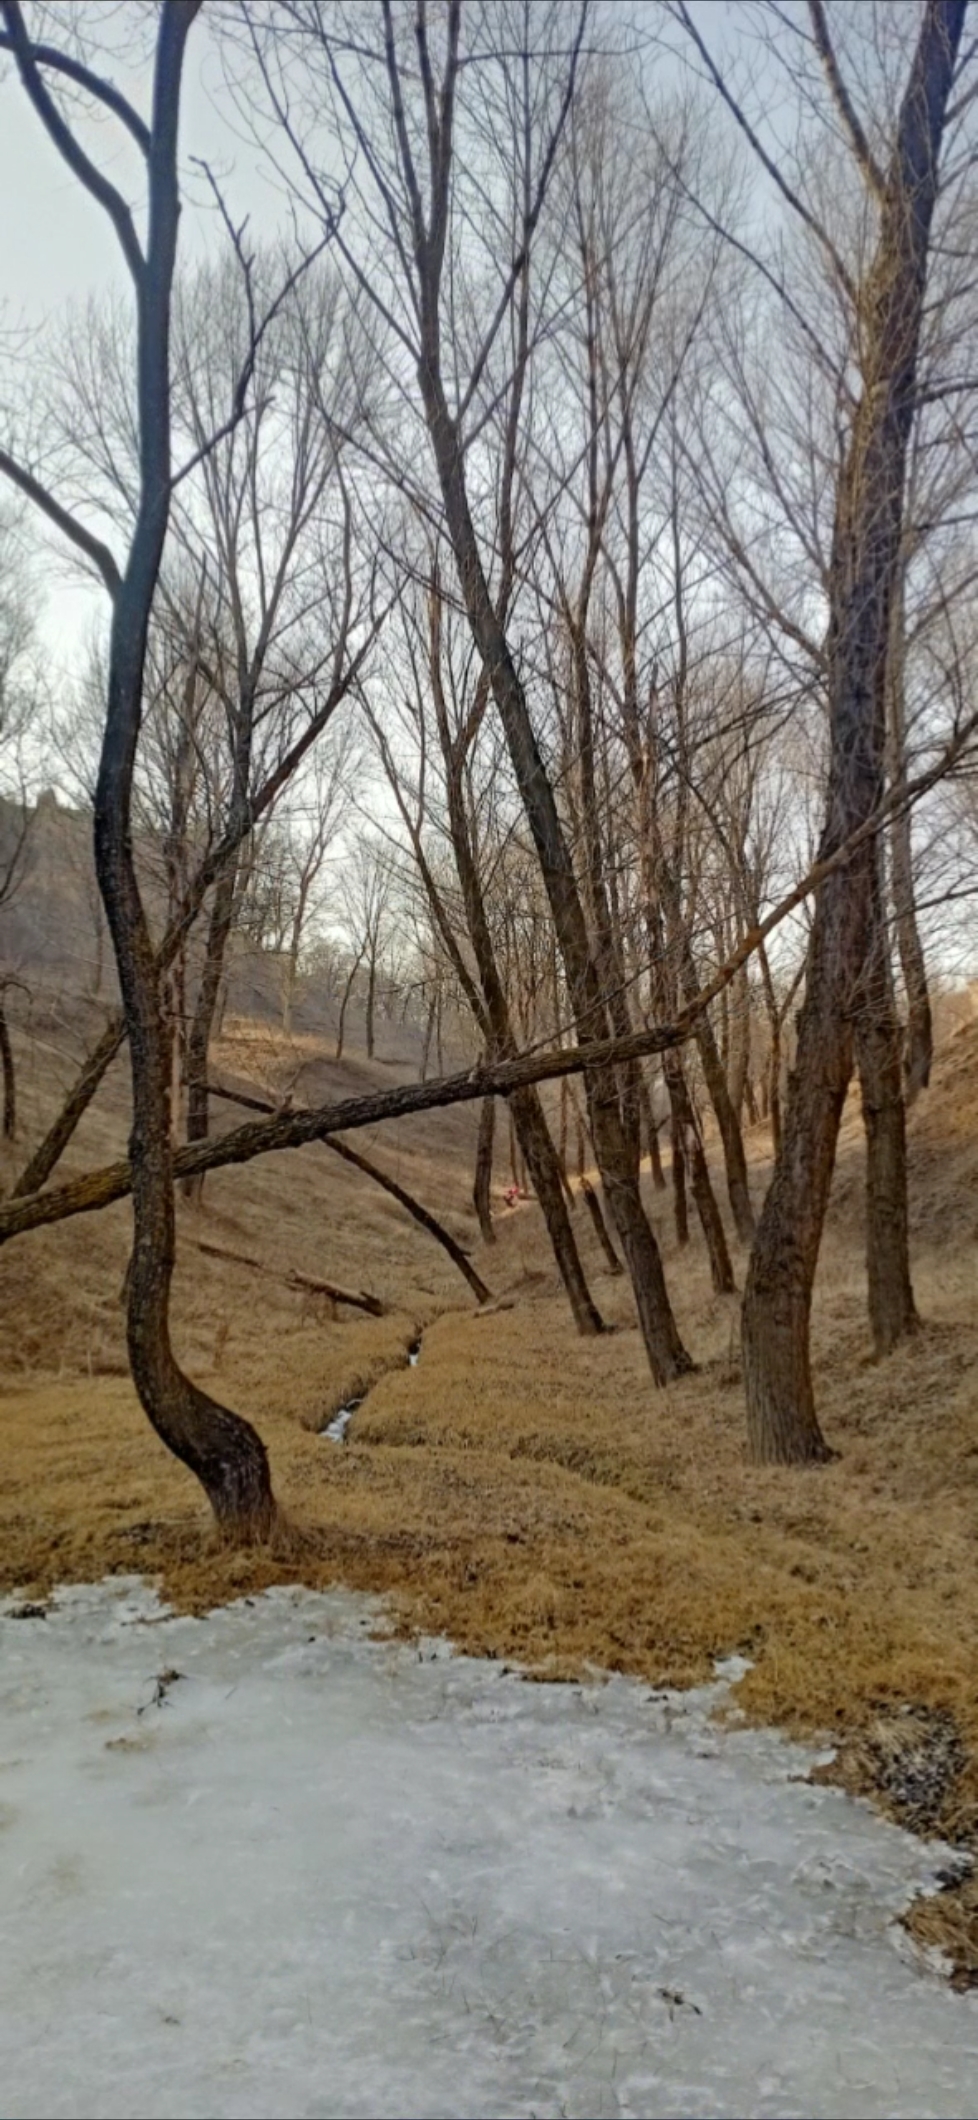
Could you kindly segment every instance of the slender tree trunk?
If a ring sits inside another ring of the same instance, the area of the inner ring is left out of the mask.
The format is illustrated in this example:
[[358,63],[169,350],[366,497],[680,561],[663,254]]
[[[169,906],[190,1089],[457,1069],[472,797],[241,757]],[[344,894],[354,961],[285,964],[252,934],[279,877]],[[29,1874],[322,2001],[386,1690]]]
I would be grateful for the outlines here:
[[870,954],[854,1028],[867,1149],[866,1230],[869,1313],[875,1353],[882,1357],[918,1328],[910,1271],[907,1188],[905,1110],[901,1065],[900,1029],[894,1002],[888,944],[883,913],[878,863]]
[[496,1241],[491,1208],[491,1191],[495,1121],[495,1099],[488,1096],[481,1105],[478,1134],[473,1199],[480,1230],[484,1242],[490,1244]]
[[[728,1195],[737,1233],[743,1243],[750,1243],[754,1233],[755,1219],[749,1191],[746,1160],[740,1121],[729,1091],[726,1071],[708,1019],[704,1013],[697,1026],[696,1040],[706,1084],[722,1141]],[[684,980],[684,999],[691,1000],[694,990],[688,976]],[[690,972],[695,981],[695,968],[690,957]]]
[[422,1082],[426,1081],[430,1063],[431,1049],[434,1029],[436,1001],[432,999],[427,1008],[421,1061],[420,1078]]
[[[464,462],[440,375],[437,278],[440,268],[421,237],[418,259],[423,288],[422,351],[419,378],[459,579],[472,633],[489,679],[547,890],[579,1039],[598,1037],[608,1024],[601,980],[591,953],[583,911],[552,788],[536,742],[523,688],[485,580],[465,487]],[[693,1367],[672,1313],[656,1241],[641,1201],[638,1175],[623,1128],[615,1070],[598,1068],[586,1076],[592,1138],[605,1193],[630,1274],[643,1338],[654,1380],[662,1386]]]
[[708,1252],[713,1287],[718,1293],[732,1293],[736,1286],[724,1226],[715,1196],[701,1135],[680,1056],[671,1056],[665,1068],[674,1121],[674,1181],[677,1180],[676,1141],[679,1144],[678,1179],[675,1194],[677,1240],[681,1246],[688,1242],[688,1214],[686,1205],[686,1179],[688,1170],[693,1196]]
[[150,196],[148,249],[138,290],[140,501],[127,565],[115,595],[110,642],[106,719],[95,799],[94,834],[96,871],[114,949],[129,1036],[133,1106],[131,1148],[134,1242],[128,1281],[127,1338],[133,1379],[144,1410],[163,1442],[201,1481],[220,1526],[239,1539],[268,1535],[275,1510],[265,1448],[252,1427],[201,1392],[179,1368],[169,1340],[169,1296],[176,1248],[170,1128],[170,1045],[160,999],[158,968],[138,887],[132,849],[131,796],[142,701],[147,632],[166,532],[170,494],[169,311],[178,217],[177,134],[183,54],[195,7],[170,7],[161,14],[158,28],[153,128],[148,157]]
[[686,1179],[685,1127],[681,1104],[677,1104],[670,1085],[671,1121],[671,1159],[674,1220],[677,1245],[681,1249],[688,1245],[689,1237]]
[[[929,1082],[933,1056],[933,1024],[926,965],[917,916],[912,841],[912,821],[909,807],[895,811],[889,827],[891,886],[897,947],[907,1006],[906,1042],[903,1062],[906,1103],[910,1105]],[[901,568],[899,595],[895,598],[888,667],[888,726],[889,778],[892,786],[898,784],[906,772],[906,728],[903,572]]]
[[[476,1019],[498,1056],[516,1052],[509,1002],[502,984],[463,794],[461,759],[451,735],[441,669],[440,601],[435,588],[430,604],[432,691],[445,765],[449,820],[454,858],[482,995],[473,989],[465,965],[461,982]],[[523,1177],[516,1162],[519,1147],[527,1161],[556,1262],[579,1334],[589,1336],[603,1330],[603,1322],[590,1294],[568,1211],[568,1188],[536,1088],[508,1099],[510,1152],[514,1183],[522,1189]],[[438,902],[432,888],[428,890],[433,903]]]
[[369,957],[365,1013],[365,1037],[367,1058],[371,1060],[374,1056],[375,1044],[376,961],[372,951]]
[[609,1269],[614,1275],[620,1275],[622,1271],[622,1264],[616,1252],[609,1233],[599,1197],[589,1180],[585,1178],[582,1182],[582,1193],[601,1249]]
[[[237,862],[231,861],[216,884],[209,924],[203,966],[187,1043],[186,1082],[188,1145],[206,1139],[209,1131],[208,1079],[209,1056],[227,946],[232,924],[237,878]],[[190,1180],[184,1184],[186,1196],[200,1197],[201,1181]]]
[[345,981],[340,1003],[334,1059],[338,1061],[342,1058],[344,1049],[346,1012],[354,984],[362,959],[363,953],[362,949],[356,956]]
[[[943,128],[965,14],[965,0],[926,0],[882,193],[876,250],[860,293],[861,394],[839,479],[830,569],[826,671],[831,749],[827,814],[820,852],[828,855],[875,812],[884,789],[887,666],[893,600],[899,579],[907,444],[913,418],[919,342]],[[744,1303],[743,1338],[750,1453],[761,1462],[812,1462],[828,1455],[815,1413],[809,1346],[811,1297],[841,1115],[852,1066],[852,1013],[858,1006],[873,948],[877,850],[864,841],[847,864],[828,876],[816,899],[806,987],[781,1149],[754,1242]]]
[[654,1188],[658,1191],[664,1190],[666,1186],[651,1095],[645,1075],[639,1071],[639,1095],[641,1115],[645,1134],[646,1147],[650,1162]]
[[750,987],[746,967],[741,968],[732,985],[729,1079],[730,1102],[739,1127],[745,1103],[747,1085],[750,1079],[751,1038]]
[[3,1106],[2,1135],[5,1140],[14,1140],[16,1133],[16,1083],[14,1059],[6,1013],[5,995],[0,989],[0,1063],[2,1067],[3,1089]]
[[717,1293],[733,1293],[736,1285],[723,1222],[717,1204],[699,1131],[695,1127],[692,1133],[691,1186],[705,1239],[710,1263],[712,1286]]

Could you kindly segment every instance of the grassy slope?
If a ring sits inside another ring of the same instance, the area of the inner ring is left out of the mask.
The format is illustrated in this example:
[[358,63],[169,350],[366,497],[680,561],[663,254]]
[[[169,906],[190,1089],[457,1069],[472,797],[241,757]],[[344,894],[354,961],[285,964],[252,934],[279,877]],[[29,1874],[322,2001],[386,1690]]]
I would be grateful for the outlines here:
[[[550,1273],[535,1207],[501,1213],[498,1244],[477,1256],[483,1274],[513,1305],[481,1318],[444,1255],[365,1180],[316,1148],[209,1179],[202,1211],[181,1208],[175,1338],[191,1369],[262,1428],[290,1526],[273,1552],[229,1554],[215,1542],[193,1481],[165,1456],[140,1415],[124,1373],[118,1291],[126,1255],[127,1209],[37,1234],[0,1254],[0,1345],[5,1445],[1,1581],[38,1594],[55,1582],[140,1567],[178,1604],[199,1608],[276,1580],[342,1581],[392,1595],[405,1626],[444,1629],[464,1648],[572,1675],[592,1664],[679,1682],[703,1676],[717,1653],[742,1648],[755,1659],[739,1697],[752,1716],[840,1737],[839,1776],[875,1793],[908,1822],[978,1846],[978,1572],[978,1194],[978,1023],[951,1039],[912,1126],[915,1279],[924,1328],[917,1342],[880,1365],[869,1362],[860,1231],[861,1168],[858,1111],[848,1113],[813,1324],[821,1415],[840,1461],[815,1472],[758,1471],[744,1464],[735,1300],[713,1297],[699,1243],[675,1255],[664,1196],[651,1199],[681,1324],[701,1369],[665,1395],[650,1389],[624,1281],[601,1274],[589,1224],[579,1215],[581,1242],[612,1336],[578,1342]],[[376,1133],[371,1151],[469,1240],[474,1114],[457,1111]],[[915,1910],[917,1933],[953,1946],[963,1978],[978,1971],[978,1895],[968,1886]],[[295,1064],[279,1043],[240,1028],[218,1056],[224,1078],[275,1089]],[[338,1319],[285,1285],[289,1267],[377,1290],[393,1307],[379,1322],[344,1310]],[[318,1097],[391,1072],[325,1064],[310,1047],[300,1093]],[[116,1148],[125,1125],[120,1085],[91,1119],[76,1161]],[[374,1384],[343,1449],[313,1433],[347,1395]],[[248,1252],[283,1278],[262,1277],[196,1250],[198,1239]],[[405,1367],[416,1327],[427,1326],[419,1367]],[[763,1189],[765,1137],[755,1138],[757,1193]]]

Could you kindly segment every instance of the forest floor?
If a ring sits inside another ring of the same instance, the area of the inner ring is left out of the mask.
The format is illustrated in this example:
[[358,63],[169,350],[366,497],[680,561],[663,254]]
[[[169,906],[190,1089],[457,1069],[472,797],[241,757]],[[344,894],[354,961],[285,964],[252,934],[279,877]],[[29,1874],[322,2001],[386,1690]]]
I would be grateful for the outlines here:
[[[873,1797],[900,1822],[978,1851],[978,1022],[948,1040],[911,1123],[913,1265],[922,1329],[914,1341],[884,1363],[870,1360],[860,1220],[862,1165],[857,1106],[848,1111],[814,1308],[814,1350],[819,1414],[838,1459],[817,1471],[758,1470],[745,1464],[736,1298],[714,1297],[699,1237],[676,1252],[667,1195],[648,1192],[676,1309],[698,1371],[664,1394],[651,1390],[624,1278],[603,1271],[588,1222],[575,1218],[595,1294],[613,1333],[592,1342],[574,1337],[532,1204],[499,1211],[497,1243],[472,1255],[504,1307],[480,1316],[450,1263],[394,1203],[320,1147],[209,1177],[201,1207],[181,1205],[174,1334],[180,1356],[205,1385],[254,1420],[266,1441],[287,1526],[272,1549],[230,1553],[217,1542],[195,1483],[162,1450],[141,1415],[125,1373],[119,1291],[126,1261],[127,1206],[29,1236],[0,1253],[0,1389],[5,1471],[0,1508],[0,1586],[43,1600],[56,1585],[140,1572],[178,1611],[199,1613],[275,1584],[341,1585],[383,1594],[399,1631],[446,1635],[468,1654],[520,1664],[544,1679],[574,1678],[596,1667],[675,1687],[709,1679],[716,1659],[737,1652],[751,1660],[734,1698],[752,1721],[838,1746],[826,1776]],[[470,1243],[474,1112],[456,1110],[374,1130],[357,1140]],[[949,1953],[959,1985],[978,1981],[978,1887],[973,1880],[916,1902],[907,1921],[916,1937]],[[231,1024],[213,1072],[227,1083],[275,1092],[295,1073],[296,1053],[254,1026]],[[296,1094],[311,1101],[398,1078],[390,1067],[330,1063],[310,1044]],[[125,1125],[120,1076],[72,1152],[69,1169],[117,1151]],[[377,1320],[288,1287],[293,1268],[379,1294],[391,1308]],[[23,1095],[29,1133],[55,1097],[55,1079],[36,1066]],[[365,1397],[341,1446],[319,1432],[350,1397]],[[758,1201],[767,1171],[767,1129],[749,1138]],[[212,1255],[202,1244],[249,1255],[254,1268]]]

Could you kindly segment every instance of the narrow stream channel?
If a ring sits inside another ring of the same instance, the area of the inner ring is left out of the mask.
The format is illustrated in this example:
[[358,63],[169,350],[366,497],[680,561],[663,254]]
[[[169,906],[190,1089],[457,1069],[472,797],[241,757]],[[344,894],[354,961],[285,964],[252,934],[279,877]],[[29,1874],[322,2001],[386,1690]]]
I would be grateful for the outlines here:
[[[344,1443],[347,1439],[347,1433],[354,1414],[362,1405],[368,1393],[365,1393],[352,1399],[340,1407],[327,1426],[320,1432],[326,1438],[337,1443]],[[418,1364],[423,1339],[419,1336],[408,1349],[408,1364],[413,1367]]]

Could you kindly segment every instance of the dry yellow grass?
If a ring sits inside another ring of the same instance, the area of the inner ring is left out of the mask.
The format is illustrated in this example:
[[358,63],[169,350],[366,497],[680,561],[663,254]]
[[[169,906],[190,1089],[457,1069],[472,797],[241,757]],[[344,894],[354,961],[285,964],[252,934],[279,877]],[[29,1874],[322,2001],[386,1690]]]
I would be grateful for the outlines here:
[[[513,1307],[479,1318],[445,1257],[366,1181],[315,1149],[209,1179],[202,1212],[181,1209],[176,1341],[193,1372],[256,1422],[268,1444],[288,1529],[272,1550],[231,1554],[213,1538],[196,1486],[154,1441],[123,1375],[117,1291],[125,1256],[126,1211],[32,1236],[0,1255],[6,1479],[0,1580],[36,1597],[57,1582],[140,1568],[178,1605],[199,1609],[278,1580],[340,1581],[389,1595],[401,1626],[445,1631],[464,1649],[568,1676],[594,1665],[679,1684],[706,1676],[715,1656],[739,1648],[754,1660],[738,1698],[749,1714],[799,1733],[831,1732],[841,1744],[836,1773],[913,1824],[978,1848],[978,1303],[978,1025],[952,1039],[913,1125],[914,1274],[924,1330],[888,1362],[869,1361],[859,1219],[861,1176],[858,1112],[849,1112],[817,1294],[814,1335],[821,1418],[840,1460],[817,1471],[756,1470],[744,1462],[736,1300],[712,1296],[700,1245],[675,1255],[663,1196],[652,1199],[677,1310],[700,1370],[664,1395],[651,1390],[624,1282],[601,1273],[589,1224],[579,1215],[581,1246],[612,1333],[597,1342],[576,1340],[547,1262],[534,1207],[502,1217],[498,1245],[479,1254],[480,1270]],[[468,1205],[474,1114],[438,1114],[374,1137],[373,1151],[471,1241],[475,1227]],[[284,1286],[194,1251],[200,1236],[384,1294],[389,1317],[332,1319]],[[915,1932],[953,1950],[962,1981],[978,1974],[978,1894],[968,1885],[914,1910]],[[239,1038],[219,1056],[224,1071],[276,1088],[289,1055]],[[313,1433],[348,1395],[373,1386],[343,1448]],[[405,1365],[418,1326],[426,1327],[419,1366]],[[313,1091],[335,1076],[310,1054]],[[63,1327],[60,1377],[51,1334]]]

